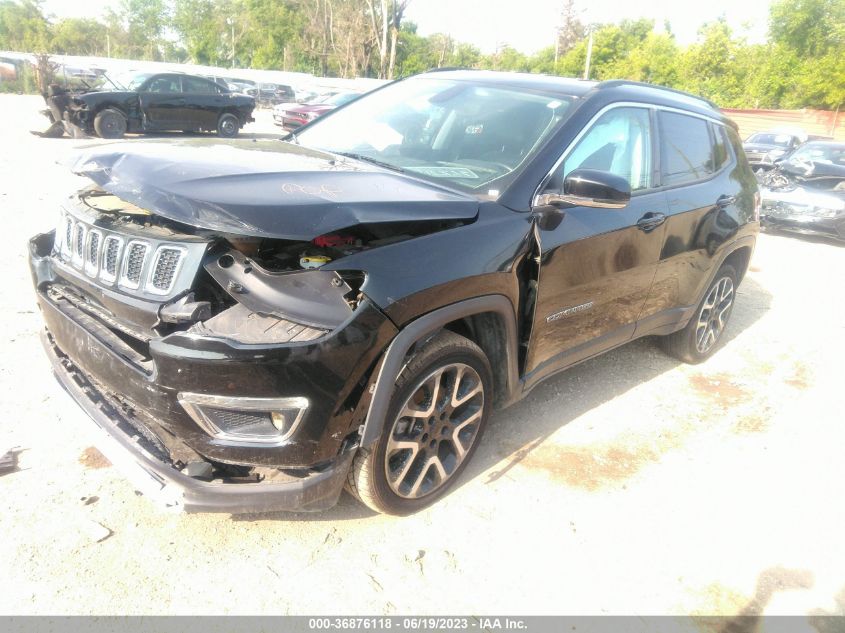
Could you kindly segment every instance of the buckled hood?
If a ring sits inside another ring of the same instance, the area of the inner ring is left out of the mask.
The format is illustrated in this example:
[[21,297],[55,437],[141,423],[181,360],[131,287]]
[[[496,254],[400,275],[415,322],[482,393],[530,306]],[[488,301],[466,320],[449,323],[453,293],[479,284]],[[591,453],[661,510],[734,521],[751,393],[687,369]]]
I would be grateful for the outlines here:
[[224,143],[209,138],[107,144],[88,148],[76,157],[71,166],[72,172],[88,177],[104,190],[126,201],[162,217],[196,227],[224,233],[302,241],[355,225],[402,221],[471,220],[477,215],[479,203],[476,198],[412,177],[358,161],[276,140],[240,140]]

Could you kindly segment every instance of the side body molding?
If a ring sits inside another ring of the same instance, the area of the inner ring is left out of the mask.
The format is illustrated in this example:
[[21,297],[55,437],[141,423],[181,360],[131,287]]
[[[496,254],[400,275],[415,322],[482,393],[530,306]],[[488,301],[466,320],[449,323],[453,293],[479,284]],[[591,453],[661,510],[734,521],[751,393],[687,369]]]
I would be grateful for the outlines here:
[[507,368],[507,394],[500,400],[507,404],[514,401],[519,384],[517,365],[517,333],[515,311],[511,301],[502,295],[487,295],[463,301],[440,308],[417,319],[408,325],[396,336],[387,349],[375,384],[375,388],[361,438],[361,446],[370,446],[381,435],[396,380],[404,365],[406,356],[412,345],[433,333],[448,323],[459,319],[478,314],[493,312],[501,316],[506,329],[507,339],[505,348]]

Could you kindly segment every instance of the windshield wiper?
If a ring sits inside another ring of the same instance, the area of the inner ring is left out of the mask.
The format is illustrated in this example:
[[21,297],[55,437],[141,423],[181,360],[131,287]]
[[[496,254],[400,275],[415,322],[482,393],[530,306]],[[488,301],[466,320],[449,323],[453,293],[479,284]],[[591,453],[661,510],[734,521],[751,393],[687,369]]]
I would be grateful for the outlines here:
[[333,153],[349,158],[366,162],[381,167],[395,171],[399,173],[404,173],[405,170],[399,166],[384,162],[370,156],[358,153],[350,152],[342,152],[334,151]]

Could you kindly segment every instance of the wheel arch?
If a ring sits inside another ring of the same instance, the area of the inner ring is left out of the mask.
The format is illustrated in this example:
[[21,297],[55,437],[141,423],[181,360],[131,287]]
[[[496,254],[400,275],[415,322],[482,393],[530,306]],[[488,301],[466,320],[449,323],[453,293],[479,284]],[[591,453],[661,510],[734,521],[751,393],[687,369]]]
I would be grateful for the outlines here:
[[741,282],[749,266],[753,250],[752,246],[746,244],[732,250],[723,261],[720,266],[727,264],[733,266],[737,273],[737,283]]
[[460,334],[476,343],[488,357],[494,377],[494,395],[496,406],[501,407],[511,403],[518,392],[519,379],[517,367],[517,333],[515,309],[511,301],[503,295],[486,295],[451,304],[428,313],[411,322],[401,330],[388,347],[384,355],[373,389],[373,394],[361,436],[361,446],[368,446],[375,442],[382,433],[390,400],[393,394],[395,381],[415,345],[424,342],[444,329]]
[[129,117],[126,107],[118,103],[110,101],[108,101],[96,105],[92,112],[91,118],[92,124],[95,117],[101,112],[106,109],[113,109],[119,111],[126,119],[128,123]]

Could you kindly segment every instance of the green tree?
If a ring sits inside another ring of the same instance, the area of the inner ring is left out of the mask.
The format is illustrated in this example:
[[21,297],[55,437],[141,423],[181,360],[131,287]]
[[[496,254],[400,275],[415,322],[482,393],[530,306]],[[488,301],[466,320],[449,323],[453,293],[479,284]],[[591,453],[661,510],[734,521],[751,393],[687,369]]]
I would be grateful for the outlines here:
[[53,53],[72,55],[92,56],[107,55],[107,45],[103,37],[103,25],[98,21],[91,19],[67,18],[61,20],[52,26],[51,30],[52,34],[50,48]]
[[5,50],[28,52],[46,52],[49,48],[50,40],[49,25],[44,15],[40,0],[24,0],[17,2],[10,0],[0,0],[0,49]]

